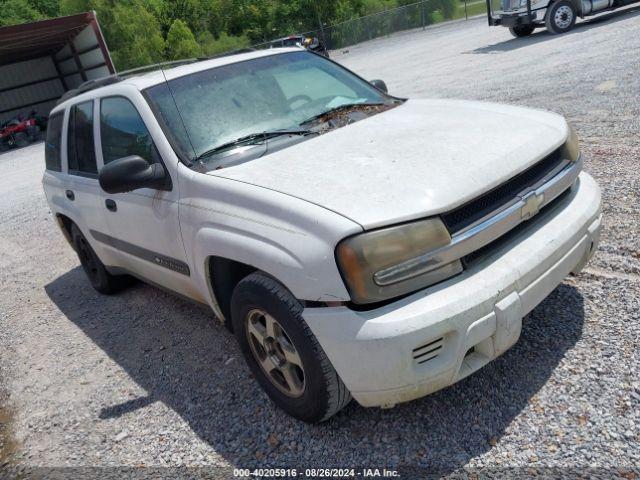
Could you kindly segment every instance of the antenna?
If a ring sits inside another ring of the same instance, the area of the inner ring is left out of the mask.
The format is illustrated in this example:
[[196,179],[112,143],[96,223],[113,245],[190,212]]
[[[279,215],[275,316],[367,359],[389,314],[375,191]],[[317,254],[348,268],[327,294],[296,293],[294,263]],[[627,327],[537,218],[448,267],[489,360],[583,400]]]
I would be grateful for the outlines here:
[[187,128],[179,108],[176,101],[165,73],[163,68],[161,66],[160,71],[161,71],[170,94],[177,111],[185,132],[190,145],[193,151],[194,158],[196,158],[197,154],[193,143],[190,137],[189,132]]

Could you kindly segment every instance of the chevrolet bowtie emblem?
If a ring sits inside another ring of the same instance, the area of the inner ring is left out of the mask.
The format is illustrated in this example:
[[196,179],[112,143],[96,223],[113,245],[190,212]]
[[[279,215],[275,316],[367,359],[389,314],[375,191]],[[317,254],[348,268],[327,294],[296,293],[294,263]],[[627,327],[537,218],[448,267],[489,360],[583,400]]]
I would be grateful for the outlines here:
[[534,192],[530,192],[521,198],[525,205],[521,209],[521,216],[522,220],[527,220],[535,215],[539,212],[540,207],[544,200],[544,193],[538,194]]

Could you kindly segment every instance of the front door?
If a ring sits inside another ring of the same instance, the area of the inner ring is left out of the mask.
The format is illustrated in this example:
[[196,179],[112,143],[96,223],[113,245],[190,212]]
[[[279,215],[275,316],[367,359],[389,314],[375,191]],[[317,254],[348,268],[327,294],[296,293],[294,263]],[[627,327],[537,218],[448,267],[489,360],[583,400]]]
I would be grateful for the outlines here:
[[99,133],[100,154],[104,165],[120,158],[136,155],[151,163],[163,163],[166,172],[171,178],[171,190],[158,190],[147,188],[119,194],[109,194],[103,191],[103,206],[108,230],[100,232],[92,232],[92,236],[117,255],[117,266],[146,280],[190,297],[198,299],[192,287],[191,275],[181,237],[178,216],[178,184],[175,165],[167,165],[163,160],[149,131],[138,109],[131,99],[124,96],[112,96],[100,98]]

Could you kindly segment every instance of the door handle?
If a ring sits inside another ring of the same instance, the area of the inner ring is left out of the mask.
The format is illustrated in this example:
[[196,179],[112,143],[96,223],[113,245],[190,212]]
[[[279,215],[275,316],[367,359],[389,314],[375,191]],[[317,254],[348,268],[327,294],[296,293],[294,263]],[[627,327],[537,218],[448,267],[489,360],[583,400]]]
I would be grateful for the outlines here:
[[74,192],[71,190],[66,190],[65,193],[66,197],[70,200],[73,201],[75,198]]
[[117,205],[115,201],[111,199],[106,199],[105,201],[105,205],[108,210],[113,212],[117,211]]

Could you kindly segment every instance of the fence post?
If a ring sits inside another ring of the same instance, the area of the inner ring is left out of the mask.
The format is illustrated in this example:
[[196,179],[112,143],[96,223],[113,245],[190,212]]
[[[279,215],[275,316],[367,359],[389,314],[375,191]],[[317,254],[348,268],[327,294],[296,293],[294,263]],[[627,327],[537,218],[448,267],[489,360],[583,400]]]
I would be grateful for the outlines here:
[[422,29],[425,30],[426,26],[426,17],[425,6],[426,0],[423,0],[421,4],[421,15],[422,25]]
[[464,0],[465,12],[465,20],[468,20],[467,7],[467,0]]
[[329,47],[327,44],[323,26],[320,14],[320,12],[316,10],[318,22],[320,30],[321,39],[324,46],[324,48],[329,49]]

